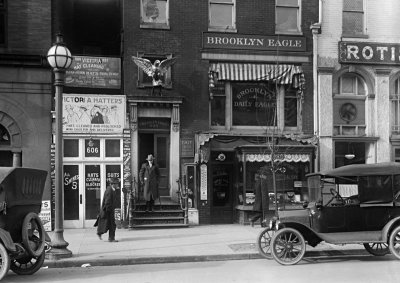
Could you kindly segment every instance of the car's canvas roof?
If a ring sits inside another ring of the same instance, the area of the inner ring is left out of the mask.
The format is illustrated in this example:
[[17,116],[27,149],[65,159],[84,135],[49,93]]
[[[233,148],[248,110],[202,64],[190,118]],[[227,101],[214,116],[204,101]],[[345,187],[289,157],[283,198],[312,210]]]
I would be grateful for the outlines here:
[[360,176],[383,175],[395,175],[400,174],[400,163],[392,162],[383,162],[385,163],[367,164],[356,164],[348,165],[333,169],[329,170],[326,170],[315,173],[308,174],[307,176],[319,175],[335,177],[346,176],[348,177],[353,176]]

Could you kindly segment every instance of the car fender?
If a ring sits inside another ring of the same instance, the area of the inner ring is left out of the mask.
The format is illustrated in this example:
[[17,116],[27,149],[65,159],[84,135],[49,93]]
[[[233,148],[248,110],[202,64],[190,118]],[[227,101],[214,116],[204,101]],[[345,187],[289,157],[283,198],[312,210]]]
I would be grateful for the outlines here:
[[400,226],[400,216],[399,216],[392,219],[386,224],[382,230],[382,239],[388,239],[388,238],[390,235],[391,230],[395,227]]
[[285,222],[283,223],[279,223],[279,229],[284,228],[292,228],[300,232],[305,239],[308,245],[314,247],[319,243],[322,241],[322,240],[315,231],[308,226],[298,222]]
[[0,228],[0,239],[3,244],[7,250],[14,252],[18,251],[17,250],[17,248],[14,242],[13,241],[11,236],[9,232],[5,230]]

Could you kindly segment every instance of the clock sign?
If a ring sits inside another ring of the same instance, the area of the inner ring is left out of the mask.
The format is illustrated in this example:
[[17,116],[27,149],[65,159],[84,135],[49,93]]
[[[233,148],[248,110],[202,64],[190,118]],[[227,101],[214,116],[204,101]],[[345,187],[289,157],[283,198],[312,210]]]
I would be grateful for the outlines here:
[[356,119],[357,115],[357,109],[355,105],[351,103],[344,103],[340,108],[339,112],[340,118],[348,123]]

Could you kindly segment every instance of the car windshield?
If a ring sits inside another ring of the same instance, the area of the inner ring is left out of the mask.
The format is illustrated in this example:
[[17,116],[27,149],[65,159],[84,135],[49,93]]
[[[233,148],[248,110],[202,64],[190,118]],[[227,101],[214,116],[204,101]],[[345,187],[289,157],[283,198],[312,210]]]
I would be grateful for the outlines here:
[[315,202],[321,198],[321,176],[319,175],[315,175],[308,177],[307,181],[308,183],[308,201],[311,202]]

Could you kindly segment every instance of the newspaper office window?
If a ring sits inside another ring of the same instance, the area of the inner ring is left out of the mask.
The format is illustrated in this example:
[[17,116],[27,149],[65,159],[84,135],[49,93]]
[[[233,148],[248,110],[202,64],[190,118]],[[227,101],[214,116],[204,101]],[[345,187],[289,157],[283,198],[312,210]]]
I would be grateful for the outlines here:
[[301,0],[276,0],[276,33],[301,33],[301,14],[300,10]]
[[233,31],[237,28],[235,24],[236,22],[235,16],[236,18],[235,1],[237,0],[209,0],[209,31],[213,31],[217,30],[222,31]]

